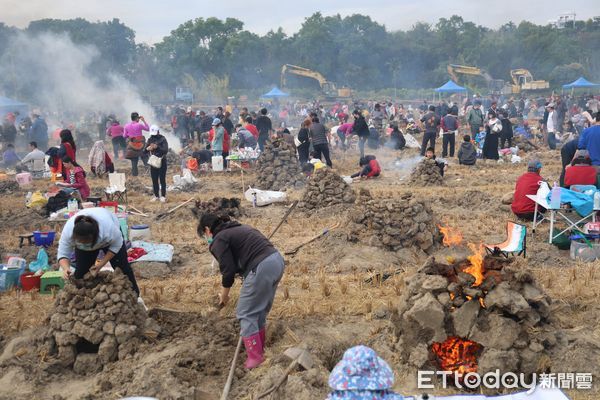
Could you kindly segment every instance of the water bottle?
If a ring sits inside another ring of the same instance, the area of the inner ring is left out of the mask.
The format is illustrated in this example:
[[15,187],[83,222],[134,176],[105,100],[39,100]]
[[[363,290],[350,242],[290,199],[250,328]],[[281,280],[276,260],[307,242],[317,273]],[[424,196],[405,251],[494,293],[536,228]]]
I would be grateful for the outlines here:
[[32,192],[28,192],[26,196],[26,204],[27,206],[30,202],[32,197]]
[[594,194],[593,201],[593,209],[597,211],[598,210],[600,210],[600,191],[596,191]]
[[69,199],[67,207],[69,212],[76,212],[78,209],[78,205],[77,200],[73,199]]
[[558,183],[554,182],[554,186],[551,190],[550,201],[550,208],[554,210],[560,209],[561,199],[561,188],[556,184]]

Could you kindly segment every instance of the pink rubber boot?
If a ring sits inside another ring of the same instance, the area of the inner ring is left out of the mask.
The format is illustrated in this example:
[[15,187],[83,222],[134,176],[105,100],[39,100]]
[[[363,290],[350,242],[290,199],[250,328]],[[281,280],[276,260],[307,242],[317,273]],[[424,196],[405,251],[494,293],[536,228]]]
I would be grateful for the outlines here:
[[257,333],[248,337],[243,337],[243,340],[247,354],[247,360],[245,364],[245,368],[250,369],[254,368],[260,365],[264,360],[263,353],[264,355],[263,344],[261,338],[260,333]]

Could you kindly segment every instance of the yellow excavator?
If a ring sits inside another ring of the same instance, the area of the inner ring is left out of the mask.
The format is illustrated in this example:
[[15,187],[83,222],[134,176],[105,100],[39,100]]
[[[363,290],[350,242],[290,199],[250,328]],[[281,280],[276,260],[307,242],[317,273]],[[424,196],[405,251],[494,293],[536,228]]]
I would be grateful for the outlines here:
[[282,66],[281,73],[281,83],[282,89],[286,87],[287,80],[286,79],[288,74],[311,78],[317,80],[325,96],[332,98],[352,98],[352,90],[349,88],[337,88],[335,83],[326,80],[324,76],[320,73],[309,69],[293,65],[287,64]]
[[513,82],[512,89],[512,93],[520,93],[521,91],[532,90],[540,90],[549,89],[549,82],[544,80],[534,80],[531,72],[526,69],[514,69],[510,71],[510,73]]
[[493,79],[489,73],[482,69],[477,67],[460,65],[452,64],[448,64],[447,70],[451,78],[456,82],[460,81],[457,75],[463,75],[478,76],[482,78],[486,81],[488,88],[492,94],[507,94],[511,93],[512,89],[504,80],[498,79]]

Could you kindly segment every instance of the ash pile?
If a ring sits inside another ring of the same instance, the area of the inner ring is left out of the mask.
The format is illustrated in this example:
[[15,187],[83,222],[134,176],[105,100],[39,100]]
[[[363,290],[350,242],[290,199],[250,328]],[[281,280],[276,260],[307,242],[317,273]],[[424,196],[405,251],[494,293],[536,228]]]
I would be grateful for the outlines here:
[[298,188],[302,186],[305,180],[293,147],[282,139],[277,139],[266,143],[264,152],[259,157],[257,163],[257,168],[258,176],[255,185],[258,189],[280,191],[290,187]]
[[57,364],[66,368],[72,367],[75,373],[86,374],[98,372],[106,365],[116,360],[121,360],[134,353],[146,328],[154,321],[147,317],[144,307],[137,303],[137,295],[131,288],[131,284],[127,277],[118,269],[113,272],[100,272],[94,277],[87,273],[83,279],[74,281],[74,284],[68,284],[58,293],[54,307],[49,318],[49,326],[45,340],[51,356],[55,356]]
[[0,182],[0,193],[5,194],[10,194],[15,193],[20,191],[20,189],[19,185],[16,181],[12,180],[3,180],[1,181]]
[[216,197],[208,201],[196,201],[195,206],[192,210],[193,214],[199,219],[204,213],[211,213],[221,215],[225,215],[236,218],[244,215],[244,211],[239,198],[228,198]]
[[175,167],[179,167],[181,164],[181,157],[171,149],[169,149],[166,155],[167,165]]
[[369,192],[362,189],[359,194],[361,209],[355,208],[349,215],[349,241],[363,241],[372,246],[382,247],[391,251],[397,251],[403,248],[418,248],[427,253],[434,249],[439,236],[430,205],[427,203],[412,197],[409,193],[402,195],[400,199],[392,198],[373,199]]
[[513,146],[518,146],[519,150],[523,150],[525,152],[539,151],[539,147],[536,145],[530,140],[521,135],[515,135],[513,138],[512,142]]
[[353,189],[335,172],[328,168],[322,168],[314,173],[306,188],[302,199],[298,206],[300,209],[309,210],[345,203],[354,203],[356,199],[356,195]]
[[435,161],[431,159],[425,158],[415,167],[410,176],[409,183],[416,186],[443,185],[443,178],[437,165]]
[[461,373],[475,372],[482,374],[495,371],[524,373],[528,376],[545,368],[551,349],[557,344],[558,338],[550,323],[550,299],[535,281],[530,272],[510,265],[511,261],[490,257],[484,257],[481,249],[475,255],[449,265],[437,263],[432,257],[415,274],[405,279],[406,289],[402,296],[395,325],[398,338],[397,348],[403,362],[417,369],[431,368]]

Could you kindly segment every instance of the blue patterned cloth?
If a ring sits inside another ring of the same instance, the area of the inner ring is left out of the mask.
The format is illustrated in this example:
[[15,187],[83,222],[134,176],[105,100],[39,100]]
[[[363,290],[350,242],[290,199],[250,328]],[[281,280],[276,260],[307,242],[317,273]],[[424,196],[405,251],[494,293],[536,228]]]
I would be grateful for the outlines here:
[[345,352],[343,358],[335,367],[331,373],[329,379],[329,385],[333,390],[327,399],[331,400],[402,400],[403,396],[396,394],[390,390],[394,383],[394,378],[392,370],[386,362],[378,356],[371,348],[364,346],[357,346],[349,349]]

